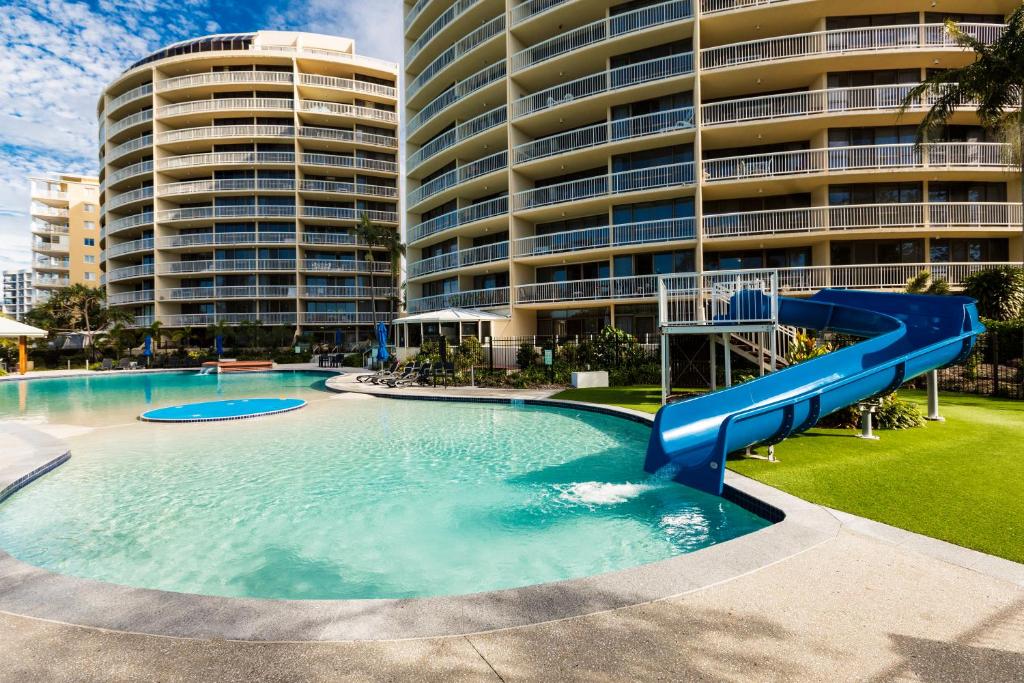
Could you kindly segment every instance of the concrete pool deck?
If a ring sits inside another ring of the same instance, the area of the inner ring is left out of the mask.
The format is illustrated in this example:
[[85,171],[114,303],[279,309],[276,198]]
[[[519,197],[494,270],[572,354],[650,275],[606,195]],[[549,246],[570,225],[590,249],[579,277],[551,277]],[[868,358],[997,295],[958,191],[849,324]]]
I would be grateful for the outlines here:
[[[52,575],[4,556],[0,560],[0,680],[377,680],[644,680],[735,679],[1020,680],[1024,675],[1024,566],[809,504],[731,473],[729,483],[786,511],[787,520],[769,529],[679,558],[603,578],[488,594],[458,604],[458,614],[422,600],[401,605],[327,603],[323,609],[336,609],[324,623],[288,602],[244,601],[247,614],[191,596],[123,588]],[[70,625],[90,609],[107,615],[107,627]],[[301,634],[303,626],[321,628],[316,638],[280,638],[282,626]],[[473,391],[472,398],[545,398],[533,395]],[[15,425],[22,454],[34,445],[27,426]],[[148,604],[131,602],[131,592],[147,593]]]

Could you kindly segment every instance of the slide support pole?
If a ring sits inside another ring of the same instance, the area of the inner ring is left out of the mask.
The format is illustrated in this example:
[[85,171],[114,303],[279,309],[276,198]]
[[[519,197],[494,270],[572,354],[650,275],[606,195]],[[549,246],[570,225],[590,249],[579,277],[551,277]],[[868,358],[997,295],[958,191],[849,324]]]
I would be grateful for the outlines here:
[[671,389],[670,346],[670,337],[666,332],[662,331],[661,338],[661,377],[662,391],[661,404],[666,406]]
[[946,420],[941,416],[939,411],[938,380],[937,370],[933,370],[927,373],[927,385],[928,411],[927,420],[932,421],[942,422]]
[[732,371],[731,342],[729,333],[722,333],[722,340],[724,347],[724,354],[725,361],[724,372],[725,374],[724,383],[727,388],[732,386]]
[[712,392],[717,391],[717,342],[714,335],[708,335],[710,352],[710,373],[711,377],[710,382],[710,388]]

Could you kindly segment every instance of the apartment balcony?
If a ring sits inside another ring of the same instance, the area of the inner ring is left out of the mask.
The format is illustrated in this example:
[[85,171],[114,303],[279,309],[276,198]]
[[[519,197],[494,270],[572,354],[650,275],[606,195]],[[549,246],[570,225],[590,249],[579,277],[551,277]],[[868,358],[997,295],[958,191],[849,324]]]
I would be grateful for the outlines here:
[[370,261],[315,259],[302,259],[301,264],[301,270],[308,273],[367,273],[390,274],[391,266],[389,262],[381,261]]
[[39,200],[43,202],[52,202],[63,205],[68,201],[68,193],[60,190],[44,189],[38,189],[34,187],[30,191],[31,199],[35,200]]
[[48,218],[56,218],[65,219],[69,217],[69,210],[66,208],[60,208],[36,204],[30,206],[30,215],[35,217]]
[[139,265],[119,268],[109,271],[105,275],[105,283],[109,283],[143,277],[150,277],[154,275],[154,264]]
[[506,75],[506,62],[503,60],[484,68],[472,75],[458,82],[439,96],[426,105],[407,122],[407,134],[410,138],[445,111],[477,92],[504,79]]
[[[58,276],[49,277],[45,275],[37,275],[32,285],[37,288],[60,288],[70,286],[70,278]],[[37,298],[38,303],[45,301],[48,297],[41,296]]]
[[516,305],[554,303],[574,301],[609,300],[644,300],[657,298],[658,289],[658,275],[643,275],[626,277],[613,277],[583,280],[529,284],[516,287]]
[[518,258],[634,245],[684,241],[696,239],[694,218],[675,218],[671,219],[606,226],[520,238],[514,241],[514,256]]
[[68,270],[70,267],[70,260],[67,258],[59,258],[40,256],[37,255],[32,261],[33,270]]
[[954,142],[950,143],[930,143],[921,146],[902,144],[836,147],[712,159],[703,162],[703,177],[707,183],[824,174],[844,174],[866,171],[969,170],[1006,172],[1011,164],[1011,154],[1008,146],[1000,143]]
[[782,2],[788,2],[792,0],[700,0],[702,14],[712,14],[734,10],[753,8],[776,4]]
[[572,0],[528,0],[512,7],[510,14],[512,27],[531,19],[536,16]]
[[440,4],[440,0],[418,0],[406,15],[403,21],[404,32],[408,33],[412,27],[419,20],[423,17],[426,17],[425,13],[426,9],[434,3]]
[[398,187],[371,185],[360,182],[352,183],[346,182],[311,180],[300,180],[298,184],[298,191],[313,194],[352,195],[367,196],[377,198],[398,199]]
[[148,150],[152,147],[153,141],[153,135],[147,134],[133,139],[119,145],[110,151],[106,158],[106,163],[110,163],[139,150]]
[[389,100],[398,100],[397,88],[359,80],[314,74],[299,73],[299,86],[349,92],[383,98]]
[[297,294],[297,286],[225,286],[203,287],[187,287],[163,289],[157,291],[157,300],[162,302],[229,299],[254,299],[261,298],[294,299]]
[[[879,53],[913,50],[963,50],[953,40],[942,24],[914,24],[905,25],[822,31],[768,38],[708,48],[701,51],[701,69],[707,71],[747,64],[775,62],[806,57],[868,52]],[[997,39],[1005,29],[1005,25],[961,23],[960,28],[982,42],[989,43]]]
[[387,320],[389,323],[394,314],[366,312],[299,312],[299,324],[312,325],[343,324],[357,324],[370,325]]
[[366,298],[390,299],[399,297],[399,291],[391,287],[344,286],[304,286],[297,288],[300,298],[321,299],[349,299]]
[[507,122],[507,106],[503,105],[462,123],[427,143],[408,157],[408,168],[410,172],[415,170],[430,159],[462,142],[470,139],[480,134],[503,125]]
[[153,109],[146,109],[123,118],[113,123],[106,128],[106,139],[110,140],[114,138],[119,134],[136,126],[152,123],[153,117]]
[[952,287],[961,287],[968,276],[993,267],[1013,264],[975,262],[967,263],[880,264],[841,266],[820,266],[778,269],[780,293],[806,293],[828,288],[837,288],[904,291],[909,280],[924,272],[928,272],[933,278],[946,280]]
[[161,106],[157,111],[160,119],[168,119],[183,116],[192,116],[198,114],[217,113],[235,111],[293,111],[295,102],[290,98],[253,98],[239,97],[240,98],[205,99]]
[[687,107],[611,121],[546,137],[516,146],[513,155],[514,163],[518,165],[582,150],[592,149],[619,142],[656,135],[664,135],[686,130],[694,130],[694,108]]
[[298,138],[314,140],[332,143],[345,143],[387,148],[397,150],[399,146],[398,137],[374,134],[357,131],[341,130],[311,126],[300,126],[298,130]]
[[33,220],[30,224],[30,229],[33,234],[52,235],[65,235],[69,233],[69,226],[65,225]]
[[154,193],[154,187],[150,186],[114,195],[106,202],[103,208],[108,212],[139,201],[152,200]]
[[297,215],[295,206],[282,206],[276,205],[258,206],[254,205],[240,206],[229,205],[222,206],[190,207],[157,212],[157,221],[163,223],[169,223],[187,221],[205,221],[217,219],[252,218],[293,218]]
[[[432,41],[454,23],[475,7],[481,4],[481,0],[456,0],[426,28],[405,52],[405,65],[413,66],[417,58]],[[424,2],[424,7],[429,4]]]
[[230,325],[239,325],[245,323],[257,323],[268,326],[279,325],[295,325],[297,320],[297,314],[293,312],[280,312],[254,313],[230,313],[196,314],[162,315],[159,318],[166,327],[176,328],[185,327],[199,327],[213,325],[219,323]]
[[498,198],[453,211],[413,226],[409,229],[408,236],[409,243],[413,243],[454,228],[475,223],[500,216],[507,215],[509,206],[508,196]]
[[425,297],[409,301],[407,307],[408,313],[413,314],[434,311],[452,307],[467,308],[489,308],[509,305],[510,287],[500,287],[498,288],[472,290]]
[[125,305],[149,303],[154,303],[154,290],[145,290],[107,294],[107,305]]
[[159,133],[156,137],[157,144],[163,145],[206,140],[216,140],[234,138],[245,138],[290,139],[294,137],[296,130],[294,126],[276,125],[215,125],[209,126],[172,130]]
[[364,215],[374,222],[398,224],[399,220],[397,212],[331,207],[303,206],[299,208],[298,215],[305,219],[318,219],[336,221],[347,221],[358,222]]
[[166,249],[263,244],[292,244],[296,242],[297,236],[295,232],[225,232],[221,233],[199,233],[178,235],[158,238],[155,245],[161,249]]
[[1020,203],[903,203],[896,204],[848,205],[709,215],[703,216],[705,238],[719,238],[778,235],[836,231],[867,230],[880,231],[926,229],[930,230],[1019,229],[1022,220]]
[[151,212],[145,212],[110,221],[104,228],[101,236],[106,237],[125,231],[139,228],[143,226],[150,226],[154,221],[154,214]]
[[176,170],[218,166],[260,165],[277,166],[286,165],[290,166],[295,164],[295,154],[291,152],[212,152],[168,157],[160,160],[157,166],[157,170],[163,172]]
[[301,100],[300,105],[300,111],[307,114],[321,114],[333,117],[344,117],[356,119],[373,121],[379,123],[398,125],[398,114],[394,112],[367,107],[340,103],[312,100]]
[[227,272],[280,271],[295,271],[297,264],[296,259],[226,259],[222,260],[180,261],[165,262],[160,264],[157,270],[158,274],[163,275]]
[[509,243],[507,241],[456,251],[408,263],[408,278],[414,278],[421,277],[435,273],[508,259],[509,253]]
[[69,245],[67,241],[48,241],[36,239],[32,241],[32,250],[39,252],[65,253],[69,253]]
[[515,53],[511,59],[513,73],[518,72],[576,51],[630,34],[661,26],[666,26],[693,18],[690,0],[671,0],[660,4],[645,7],[618,15],[607,17],[564,33]]
[[153,161],[147,160],[111,172],[101,190],[112,189],[121,182],[144,175],[152,174],[154,167]]
[[685,53],[650,60],[597,73],[555,86],[513,101],[511,107],[513,121],[543,111],[565,106],[583,99],[656,81],[661,81],[692,74],[693,70],[693,53]]
[[352,156],[332,154],[304,153],[300,156],[302,165],[337,168],[350,168],[371,171],[388,174],[397,174],[400,166],[395,162],[383,161]]
[[122,107],[133,102],[145,99],[150,99],[154,89],[152,83],[148,83],[125,92],[113,99],[106,108],[105,113],[109,116]]
[[508,165],[508,151],[502,151],[495,154],[462,165],[416,188],[409,193],[407,199],[408,208],[413,211],[419,204],[448,190],[485,176],[507,169]]
[[143,238],[145,239],[134,240],[113,245],[102,251],[100,259],[101,261],[126,255],[152,251],[154,249],[155,243],[153,238]]
[[688,162],[663,166],[614,173],[537,188],[516,193],[514,197],[513,206],[515,211],[524,211],[548,206],[650,190],[675,187],[694,184],[694,163]]
[[363,242],[359,240],[354,234],[334,233],[320,233],[304,231],[299,239],[304,246],[351,246],[355,245],[366,246]]
[[444,72],[451,66],[458,63],[478,48],[486,44],[496,37],[503,36],[505,27],[505,15],[501,14],[464,36],[443,52],[421,71],[408,85],[406,89],[406,97],[411,106],[415,106],[417,102],[417,96],[427,84]]
[[164,79],[156,83],[156,91],[162,93],[192,88],[199,88],[223,85],[289,85],[293,83],[293,72],[263,71],[225,71],[223,72],[209,72],[186,75]]

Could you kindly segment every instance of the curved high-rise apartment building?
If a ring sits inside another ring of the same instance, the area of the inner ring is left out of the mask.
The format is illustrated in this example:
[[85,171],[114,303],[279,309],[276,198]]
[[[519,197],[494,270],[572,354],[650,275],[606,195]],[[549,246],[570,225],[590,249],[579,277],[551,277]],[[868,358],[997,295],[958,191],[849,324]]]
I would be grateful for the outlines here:
[[969,106],[957,113],[943,138],[916,148],[915,129],[928,102],[918,102],[902,116],[897,112],[908,90],[931,71],[964,64],[973,57],[953,45],[942,23],[948,16],[978,38],[992,40],[1017,3],[1010,0],[864,0],[634,0],[406,0],[406,59],[408,306],[411,314],[460,305],[508,312],[513,317],[496,335],[590,333],[609,323],[642,335],[655,330],[658,273],[777,267],[784,290],[799,294],[830,285],[899,290],[923,268],[956,284],[987,263],[1021,259],[1019,179],[1008,165],[1006,149],[981,128]]
[[398,227],[397,65],[357,55],[351,40],[315,34],[264,31],[248,34],[210,36],[170,46],[135,63],[107,87],[99,102],[103,261],[109,305],[129,308],[140,326],[159,319],[165,327],[194,327],[251,322],[294,327],[334,339],[340,330],[347,342],[367,336],[374,320],[390,319],[395,299],[387,253],[358,242],[353,230],[364,213],[378,225]]

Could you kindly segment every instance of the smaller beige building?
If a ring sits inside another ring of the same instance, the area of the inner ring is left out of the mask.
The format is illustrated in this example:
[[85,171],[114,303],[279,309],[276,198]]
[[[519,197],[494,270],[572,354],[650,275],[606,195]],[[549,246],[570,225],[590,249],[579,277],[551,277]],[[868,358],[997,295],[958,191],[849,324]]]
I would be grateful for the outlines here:
[[68,174],[46,174],[30,177],[31,191],[32,272],[37,304],[45,301],[54,289],[80,283],[95,286],[100,285],[100,218],[99,185],[97,177]]

